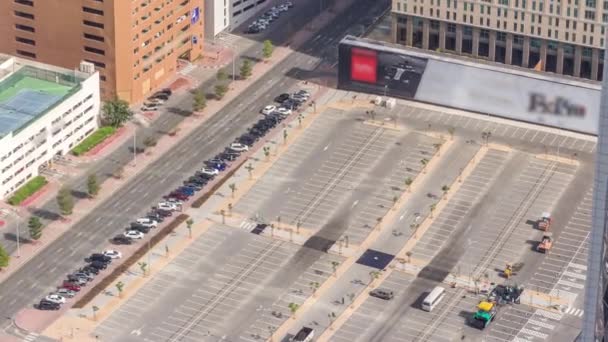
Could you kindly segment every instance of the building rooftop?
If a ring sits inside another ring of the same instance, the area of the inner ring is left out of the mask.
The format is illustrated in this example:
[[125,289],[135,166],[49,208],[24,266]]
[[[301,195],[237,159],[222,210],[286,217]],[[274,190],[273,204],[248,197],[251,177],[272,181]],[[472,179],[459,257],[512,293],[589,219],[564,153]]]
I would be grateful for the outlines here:
[[73,73],[63,73],[30,65],[23,65],[15,69],[0,79],[0,137],[4,136],[11,132],[17,131],[24,127],[41,115],[45,113],[71,94],[79,89],[80,81]]

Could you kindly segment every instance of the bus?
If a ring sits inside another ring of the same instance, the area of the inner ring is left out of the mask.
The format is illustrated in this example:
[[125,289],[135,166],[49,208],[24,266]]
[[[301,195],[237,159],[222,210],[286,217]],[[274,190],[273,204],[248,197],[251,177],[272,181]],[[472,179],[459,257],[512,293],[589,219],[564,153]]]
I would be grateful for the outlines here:
[[443,287],[437,286],[429,293],[423,301],[421,307],[422,310],[429,312],[431,312],[434,308],[443,298],[445,294],[445,290]]

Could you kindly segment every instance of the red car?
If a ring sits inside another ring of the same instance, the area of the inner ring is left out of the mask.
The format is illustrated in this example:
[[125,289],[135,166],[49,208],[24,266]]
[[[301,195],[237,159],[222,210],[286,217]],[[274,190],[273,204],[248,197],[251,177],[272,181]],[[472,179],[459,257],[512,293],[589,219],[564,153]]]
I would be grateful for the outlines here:
[[75,284],[68,281],[64,281],[61,287],[70,290],[75,291],[77,292],[81,290],[81,287]]
[[167,199],[172,198],[174,198],[181,201],[187,201],[189,198],[186,194],[178,192],[172,192],[166,197]]

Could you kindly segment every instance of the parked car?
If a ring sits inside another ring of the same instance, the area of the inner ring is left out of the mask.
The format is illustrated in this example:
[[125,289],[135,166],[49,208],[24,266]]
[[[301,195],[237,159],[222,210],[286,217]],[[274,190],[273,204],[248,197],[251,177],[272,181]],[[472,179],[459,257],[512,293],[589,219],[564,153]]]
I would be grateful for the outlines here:
[[287,93],[283,93],[275,97],[274,101],[281,104],[285,101],[290,98],[290,94]]
[[78,277],[84,279],[88,281],[92,281],[94,279],[94,275],[87,272],[76,272],[72,274],[73,276]]
[[159,222],[148,217],[144,217],[136,220],[137,223],[143,225],[148,226],[154,228],[156,228]]
[[60,304],[59,304],[45,300],[41,300],[39,304],[37,305],[37,309],[42,310],[59,310],[60,308]]
[[191,182],[184,181],[184,187],[194,189],[192,190],[199,191],[203,189],[203,185],[198,184]]
[[122,234],[126,237],[133,239],[142,239],[144,236],[145,235],[141,232],[136,230],[129,230]]
[[95,253],[93,254],[87,258],[85,258],[85,261],[89,262],[92,261],[98,261],[108,263],[109,263],[113,260],[111,258],[100,253]]
[[158,212],[154,211],[150,211],[147,215],[146,218],[148,218],[157,222],[162,222],[164,221],[164,217],[161,216]]
[[91,265],[87,265],[78,270],[80,271],[78,272],[82,272],[90,274],[95,275],[99,274],[99,269],[89,266]]
[[206,185],[207,181],[206,179],[202,179],[198,177],[194,176],[192,177],[191,177],[186,181],[183,183],[188,184],[194,184],[201,187],[205,185]]
[[158,109],[158,107],[152,107],[142,106],[140,109],[141,111],[146,112],[157,111]]
[[88,265],[99,270],[105,270],[109,264],[101,262],[97,261],[93,261]]
[[249,151],[249,147],[246,145],[239,143],[232,143],[229,148],[234,151],[239,152]]
[[391,300],[394,296],[393,292],[388,290],[382,289],[375,289],[371,291],[370,291],[369,295],[373,297],[379,298],[385,300]]
[[261,111],[262,114],[266,115],[271,113],[275,111],[276,110],[276,106],[272,105],[267,105],[269,106],[264,107]]
[[50,294],[45,297],[46,302],[47,301],[52,302],[58,304],[62,304],[66,303],[66,298],[60,295],[56,294]]
[[158,214],[160,216],[164,218],[169,217],[170,217],[174,214],[173,213],[171,210],[157,209],[154,212]]
[[67,276],[67,280],[79,286],[84,286],[88,283],[87,279],[70,274],[70,275]]
[[203,174],[211,175],[215,175],[219,174],[219,170],[218,170],[214,168],[206,167],[204,167],[199,171]]
[[180,204],[184,201],[187,201],[189,198],[189,196],[183,193],[174,191],[175,192],[173,192],[166,196],[166,200],[172,202],[176,204]]
[[117,235],[119,236],[115,236],[111,241],[112,243],[120,245],[129,245],[133,243],[132,239],[123,235]]
[[150,227],[141,225],[136,223],[132,223],[130,227],[131,228],[126,228],[129,230],[134,230],[145,234],[149,233],[151,228]]
[[192,196],[195,194],[196,190],[192,188],[182,186],[176,190],[181,193],[186,195],[187,196]]
[[77,292],[81,291],[81,287],[76,284],[73,283],[68,281],[64,281],[62,284],[61,288],[63,288]]
[[288,8],[290,8],[294,7],[294,6],[293,2],[289,1],[285,2],[284,4],[288,6]]
[[59,288],[54,294],[60,295],[61,296],[65,298],[73,298],[76,294],[76,292],[65,288]]
[[237,159],[238,159],[239,155],[238,153],[228,152],[224,152],[219,155],[219,156],[222,160],[229,161],[233,161]]
[[158,209],[163,210],[167,210],[174,211],[178,209],[178,207],[176,204],[165,201],[163,202],[158,203],[157,208]]
[[281,107],[277,109],[277,112],[283,115],[288,116],[292,114],[292,110],[284,107]]

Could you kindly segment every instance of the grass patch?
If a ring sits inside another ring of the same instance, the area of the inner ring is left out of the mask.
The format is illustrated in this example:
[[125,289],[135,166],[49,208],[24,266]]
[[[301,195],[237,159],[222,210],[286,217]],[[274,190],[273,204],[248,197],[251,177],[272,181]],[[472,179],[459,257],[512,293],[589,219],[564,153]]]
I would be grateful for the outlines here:
[[14,205],[18,205],[20,204],[29,197],[45,186],[49,182],[42,176],[36,176],[18,189],[8,201],[9,204]]
[[[88,304],[92,300],[101,293],[119,278],[124,273],[148,252],[148,248],[147,244],[142,244],[133,254],[106,276],[74,304],[72,308],[82,308]],[[151,247],[155,246],[164,238],[168,235],[176,228],[190,217],[185,214],[180,214],[167,225],[164,227],[155,235],[150,240]],[[99,276],[103,276],[101,272]],[[118,260],[113,261],[118,263]]]
[[79,156],[89,151],[99,144],[112,135],[116,132],[116,128],[111,126],[106,126],[100,128],[84,140],[74,148],[71,152],[74,156]]

